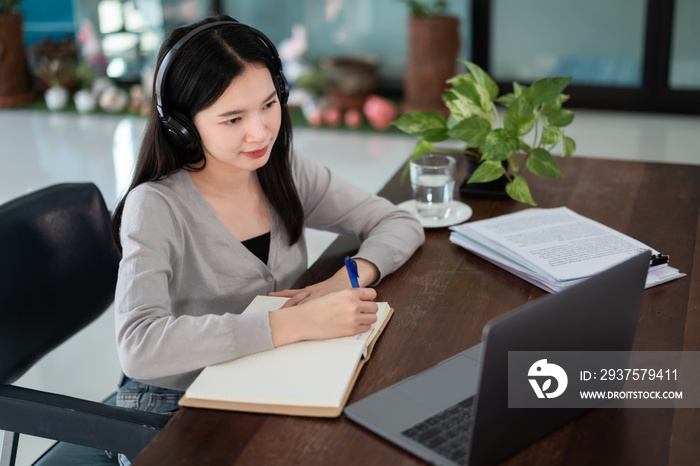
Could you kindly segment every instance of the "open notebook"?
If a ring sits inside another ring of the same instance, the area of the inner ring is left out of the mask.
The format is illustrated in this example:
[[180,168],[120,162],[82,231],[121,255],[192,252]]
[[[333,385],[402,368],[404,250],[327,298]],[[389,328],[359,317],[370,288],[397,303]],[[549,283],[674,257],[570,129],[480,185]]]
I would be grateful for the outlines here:
[[[369,358],[374,344],[386,325],[393,312],[388,303],[379,303],[378,320],[369,331],[353,336],[333,339],[300,342],[257,353],[226,362],[206,367],[187,390],[180,402],[180,406],[306,416],[335,417],[340,415],[362,367]],[[280,308],[288,298],[257,296],[243,313],[265,312]]]

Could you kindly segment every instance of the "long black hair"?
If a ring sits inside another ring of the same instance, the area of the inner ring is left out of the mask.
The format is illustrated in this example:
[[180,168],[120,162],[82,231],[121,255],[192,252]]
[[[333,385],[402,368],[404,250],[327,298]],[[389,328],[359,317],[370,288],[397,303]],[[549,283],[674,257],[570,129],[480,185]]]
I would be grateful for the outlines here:
[[[249,28],[231,24],[224,24],[201,31],[187,41],[172,62],[162,85],[162,103],[166,111],[186,116],[194,129],[193,116],[216,102],[235,78],[243,73],[247,65],[264,65],[272,73],[274,69],[274,57],[262,40]],[[154,88],[153,105],[147,122],[132,181],[127,191],[115,209],[112,224],[112,236],[117,248],[121,253],[120,227],[125,200],[131,190],[143,183],[162,179],[181,169],[200,170],[204,167],[205,159],[201,144],[190,150],[178,149],[170,144],[164,134],[156,107]],[[292,147],[291,121],[287,107],[281,106],[281,125],[268,162],[257,171],[259,181],[268,201],[282,221],[290,246],[300,240],[303,229],[303,208],[291,174],[290,160]],[[226,15],[217,15],[174,30],[164,41],[158,54],[157,65],[161,66],[164,57],[177,41],[199,26],[214,21],[235,21]]]

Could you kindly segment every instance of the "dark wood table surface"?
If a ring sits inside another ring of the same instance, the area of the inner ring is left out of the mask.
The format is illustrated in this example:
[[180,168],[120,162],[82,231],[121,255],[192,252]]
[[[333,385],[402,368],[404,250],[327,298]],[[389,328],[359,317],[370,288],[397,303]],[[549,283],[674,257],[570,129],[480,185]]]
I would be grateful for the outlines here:
[[[633,237],[670,256],[671,264],[689,276],[645,290],[634,346],[634,350],[663,351],[700,351],[700,278],[700,166],[605,160],[576,157],[558,161],[565,177],[558,179],[528,178],[534,198],[540,207],[564,206]],[[356,401],[436,363],[479,342],[485,322],[531,300],[544,296],[545,292],[449,242],[449,229],[426,230],[426,242],[400,270],[387,277],[376,287],[379,301],[388,301],[396,311],[352,391],[349,402]],[[423,462],[342,416],[335,419],[308,418],[183,408],[134,461],[134,465],[323,464],[374,465],[419,464]],[[700,409],[598,409],[590,412],[563,427],[506,461],[510,465],[700,465]],[[299,285],[312,283],[333,274],[342,264],[342,256],[356,243],[339,238],[301,279]],[[523,209],[527,206],[508,200],[462,199],[473,208],[475,221]],[[411,198],[408,180],[400,183],[399,171],[380,193],[396,203]]]

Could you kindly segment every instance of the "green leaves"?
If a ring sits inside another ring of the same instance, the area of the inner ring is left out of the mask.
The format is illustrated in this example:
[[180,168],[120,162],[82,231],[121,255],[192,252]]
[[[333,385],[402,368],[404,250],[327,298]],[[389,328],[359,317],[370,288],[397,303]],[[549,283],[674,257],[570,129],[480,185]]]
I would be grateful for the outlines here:
[[545,78],[537,80],[528,88],[526,97],[531,106],[539,106],[558,97],[567,86],[573,77],[557,77],[553,78]]
[[474,104],[482,111],[486,114],[490,113],[491,109],[491,99],[486,89],[469,79],[466,78],[457,80],[453,83],[453,87],[447,92],[454,94],[457,98],[457,100],[462,100],[466,103]]
[[0,2],[0,14],[7,14],[15,12],[15,10],[19,4],[21,0],[7,0]]
[[412,160],[421,156],[435,151],[435,147],[432,143],[425,141],[419,141],[415,147],[410,157],[411,161]]
[[561,130],[554,126],[544,125],[542,129],[541,144],[544,145],[553,145],[559,142],[563,138],[563,134]]
[[487,135],[482,148],[482,158],[485,160],[499,161],[499,162],[507,159],[518,151],[519,145],[518,139],[510,134],[506,129],[501,128],[492,131]]
[[548,123],[554,126],[561,127],[568,126],[573,120],[575,116],[575,112],[570,110],[560,109],[551,112],[547,117]]
[[551,113],[561,109],[563,103],[569,100],[570,96],[565,94],[561,94],[556,98],[544,103],[541,108],[541,113],[546,116],[550,115]]
[[451,116],[458,120],[476,116],[483,118],[493,124],[494,121],[492,113],[491,102],[486,90],[477,85],[469,79],[464,78],[456,81],[452,88],[443,95],[443,100],[450,111]]
[[511,93],[507,94],[505,94],[496,99],[496,102],[506,107],[510,107],[510,106],[516,98],[517,98],[515,94]]
[[445,140],[449,137],[447,133],[447,126],[445,117],[441,114],[436,112],[424,112],[413,111],[405,113],[391,124],[395,126],[402,131],[429,142],[439,142]]
[[562,142],[563,146],[563,150],[562,157],[571,156],[573,155],[576,149],[576,144],[573,139],[572,139],[568,137],[563,137]]
[[478,166],[469,179],[467,183],[476,183],[487,182],[495,180],[506,174],[505,170],[502,163],[493,161],[482,161]]
[[563,177],[554,158],[551,153],[543,149],[538,148],[533,150],[531,155],[527,160],[526,165],[529,171],[539,176],[552,178],[557,177]]
[[[572,138],[564,136],[562,128],[571,124],[575,116],[575,111],[563,109],[562,105],[570,98],[563,92],[573,77],[547,77],[534,81],[529,87],[513,82],[513,92],[500,95],[498,86],[485,71],[476,64],[461,60],[469,71],[446,80],[450,86],[442,97],[446,107],[450,113],[448,119],[438,112],[407,112],[392,124],[404,132],[420,138],[410,157],[414,158],[429,152],[442,151],[433,144],[452,138],[466,143],[465,153],[472,152],[481,153],[481,163],[469,179],[470,183],[488,182],[507,175],[509,182],[505,189],[511,198],[531,205],[535,205],[523,174],[525,169],[538,176],[551,178],[563,176],[551,151],[561,142],[563,156],[572,156],[576,150],[576,145]],[[496,103],[505,106],[501,122]]]
[[491,130],[491,123],[485,119],[477,116],[473,116],[460,121],[448,131],[449,136],[465,141],[470,147],[481,147],[484,143],[487,136]]
[[474,82],[485,89],[490,97],[491,102],[499,96],[499,89],[497,85],[482,68],[475,64],[460,59],[460,61],[465,64],[470,72]]
[[526,102],[525,98],[522,96],[515,99],[506,112],[504,118],[504,128],[512,135],[518,137],[526,135],[534,128],[536,121],[536,117],[531,106]]
[[499,91],[498,87],[483,69],[472,63],[460,60],[469,69],[469,73],[461,74],[447,80],[448,84],[452,86],[443,97],[447,107],[456,118],[461,119],[477,116],[484,118],[493,124],[494,122],[492,101],[497,98]]
[[512,182],[506,185],[506,191],[509,196],[513,199],[517,201],[529,204],[535,206],[536,204],[533,199],[530,192],[529,187],[526,180],[522,176],[518,175],[514,177]]

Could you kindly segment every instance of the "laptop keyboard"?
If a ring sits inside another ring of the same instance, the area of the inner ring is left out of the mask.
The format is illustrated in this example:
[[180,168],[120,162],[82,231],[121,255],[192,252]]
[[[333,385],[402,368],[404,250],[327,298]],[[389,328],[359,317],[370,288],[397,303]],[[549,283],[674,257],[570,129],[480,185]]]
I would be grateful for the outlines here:
[[473,396],[453,405],[431,417],[424,420],[402,432],[402,434],[421,444],[439,454],[459,464],[467,465],[470,440],[471,442],[472,410]]

